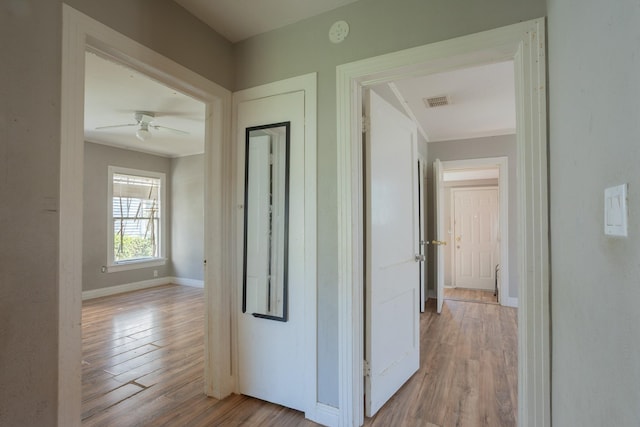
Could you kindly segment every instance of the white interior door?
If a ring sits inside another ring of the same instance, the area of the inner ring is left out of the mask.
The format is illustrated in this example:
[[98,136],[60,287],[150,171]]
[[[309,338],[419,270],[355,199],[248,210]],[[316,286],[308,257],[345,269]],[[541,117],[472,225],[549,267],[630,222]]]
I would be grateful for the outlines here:
[[419,367],[419,264],[416,259],[418,252],[418,223],[417,152],[416,127],[410,120],[373,92],[370,92],[365,108],[370,124],[365,140],[366,188],[366,320],[365,357],[367,362],[365,368],[365,416],[373,416]]
[[[254,200],[258,200],[247,212],[247,229],[243,227],[245,221],[243,212],[239,212],[239,226],[240,242],[244,241],[244,233],[254,230],[254,235],[263,233],[263,240],[257,239],[254,246],[246,245],[247,290],[252,286],[263,286],[268,279],[279,274],[276,268],[269,268],[260,254],[270,250],[272,260],[276,252],[273,247],[288,247],[286,252],[287,260],[288,308],[285,322],[253,316],[253,307],[263,307],[267,297],[265,293],[253,292],[253,300],[246,301],[245,313],[241,309],[244,267],[239,266],[240,280],[238,286],[237,322],[238,340],[238,392],[298,410],[305,410],[305,355],[304,351],[305,261],[304,171],[305,159],[305,91],[299,91],[290,93],[241,102],[237,106],[238,164],[239,200],[244,200],[246,155],[245,132],[247,128],[290,121],[288,219],[288,238],[287,246],[274,241],[265,225],[270,217],[276,218],[277,214],[272,204],[276,194],[273,188],[268,188],[263,185],[268,180],[269,170],[274,168],[268,161],[260,162],[264,167],[246,175],[246,181],[253,184]],[[276,153],[258,149],[252,155],[255,160],[270,158],[273,165]],[[273,234],[279,223],[274,219]],[[244,255],[240,247],[241,266]],[[274,179],[272,186],[278,182]]]
[[444,299],[444,247],[447,243],[444,227],[444,201],[443,172],[442,165],[440,160],[436,159],[433,164],[434,184],[435,197],[434,202],[435,222],[436,238],[430,242],[435,252],[436,283],[437,303],[437,313],[441,313]]
[[418,172],[417,176],[418,190],[419,227],[418,239],[419,239],[420,268],[419,276],[420,296],[420,311],[425,312],[425,303],[427,299],[426,262],[426,238],[425,221],[426,199],[425,197],[426,193],[425,170],[426,163],[421,157],[418,162]]
[[498,207],[498,188],[483,188],[479,189],[453,189],[454,209],[455,263],[455,286],[473,289],[494,290],[495,284],[495,269],[499,261],[499,249],[498,232],[499,228]]

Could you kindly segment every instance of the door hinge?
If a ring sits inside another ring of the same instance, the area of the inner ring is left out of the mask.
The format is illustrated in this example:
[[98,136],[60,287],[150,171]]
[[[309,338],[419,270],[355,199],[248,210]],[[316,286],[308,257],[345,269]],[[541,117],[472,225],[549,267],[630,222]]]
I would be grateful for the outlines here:
[[368,361],[364,360],[363,363],[363,375],[366,377],[370,377],[371,375],[371,370],[370,365]]
[[369,120],[368,116],[364,115],[361,118],[362,133],[367,133],[369,130],[370,125],[369,124]]

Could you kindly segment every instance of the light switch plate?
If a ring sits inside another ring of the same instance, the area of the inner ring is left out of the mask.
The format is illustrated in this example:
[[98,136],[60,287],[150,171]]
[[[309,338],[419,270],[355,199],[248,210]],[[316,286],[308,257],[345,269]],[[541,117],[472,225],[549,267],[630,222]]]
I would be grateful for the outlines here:
[[605,189],[604,204],[604,231],[606,235],[624,237],[628,236],[628,220],[627,197],[627,190],[628,184],[624,184],[617,186]]

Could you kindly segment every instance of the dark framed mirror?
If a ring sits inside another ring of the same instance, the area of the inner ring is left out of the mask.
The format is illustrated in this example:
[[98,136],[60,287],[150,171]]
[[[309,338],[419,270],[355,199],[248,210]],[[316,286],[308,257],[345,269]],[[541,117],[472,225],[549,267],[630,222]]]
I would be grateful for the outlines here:
[[246,128],[245,139],[245,172],[243,286],[242,309],[243,313],[251,313],[254,317],[286,322],[288,314],[288,246],[289,198],[289,166],[290,122],[278,123]]

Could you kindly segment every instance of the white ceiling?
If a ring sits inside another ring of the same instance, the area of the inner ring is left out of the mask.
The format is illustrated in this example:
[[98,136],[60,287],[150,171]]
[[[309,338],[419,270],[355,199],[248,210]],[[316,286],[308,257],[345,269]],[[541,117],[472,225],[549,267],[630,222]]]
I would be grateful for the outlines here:
[[357,1],[358,0],[213,0],[174,0],[230,41],[235,43],[255,35],[288,25]]
[[[92,53],[87,53],[86,69],[85,118],[85,138],[89,141],[172,157],[203,153],[205,108],[203,104],[122,65],[104,59]],[[509,61],[397,81],[377,87],[382,96],[415,120],[428,142],[464,139],[515,133],[515,91],[513,62]],[[224,0],[214,2],[203,0],[175,0],[232,40],[239,40],[356,1],[352,0],[329,0],[320,2],[313,0]],[[139,141],[135,136],[136,126],[96,130],[100,126],[135,123],[134,116],[135,111],[151,111],[157,116],[154,124],[187,131],[188,136],[152,129],[153,137],[146,141]],[[445,107],[427,108],[422,98],[447,95],[452,103]]]
[[[427,141],[432,142],[511,134],[515,133],[516,124],[515,113],[515,88],[513,62],[508,61],[452,71],[393,82],[388,86],[392,89],[380,87],[381,92],[393,93],[399,98],[394,102],[419,124]],[[426,108],[423,98],[447,95],[451,101],[449,106]]]
[[[203,103],[159,83],[129,68],[102,58],[95,54],[86,52],[85,102],[85,140],[170,157],[178,157],[202,153],[204,149],[204,131],[205,107]],[[138,126],[132,126],[97,130],[96,127],[123,124],[135,124],[134,115],[136,111],[147,111],[155,114],[154,124],[189,132],[186,136],[163,130],[149,129],[153,136],[145,141],[138,140],[135,135]]]

